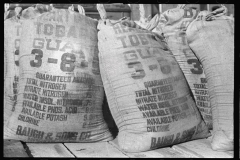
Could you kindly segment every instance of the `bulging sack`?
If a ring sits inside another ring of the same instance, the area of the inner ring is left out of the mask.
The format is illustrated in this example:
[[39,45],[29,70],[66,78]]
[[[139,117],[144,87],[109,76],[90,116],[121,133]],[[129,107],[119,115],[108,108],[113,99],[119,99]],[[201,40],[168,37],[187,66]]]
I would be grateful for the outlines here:
[[8,121],[12,113],[15,109],[16,104],[17,100],[18,91],[19,73],[19,53],[20,39],[22,27],[21,26],[21,21],[25,21],[24,20],[33,18],[39,15],[40,15],[39,11],[37,8],[29,7],[24,10],[20,13],[22,9],[21,7],[16,7],[14,11],[15,12],[13,17],[9,18],[4,21],[4,136],[5,138],[7,135],[8,129],[6,128],[5,127],[8,123]]
[[234,80],[234,32],[233,27],[234,22],[232,18],[224,15],[220,16],[210,16],[200,16],[189,25],[186,32],[189,45],[199,59],[203,66],[207,79],[210,99],[212,111],[213,123],[213,131],[212,148],[215,150],[233,150],[233,102]]
[[15,16],[13,17],[8,19],[4,21],[4,72],[4,122],[4,126],[6,125],[9,118],[9,117],[14,109],[17,97],[17,89],[19,77],[19,64],[18,60],[19,52],[19,45],[20,41],[21,25],[20,20]]
[[175,9],[170,9],[161,14],[159,20],[158,26],[152,30],[160,35],[163,35],[166,39],[166,41],[170,49],[177,61],[185,76],[190,88],[192,92],[197,106],[202,116],[204,121],[210,130],[212,127],[212,112],[210,104],[209,96],[208,91],[207,82],[202,65],[197,58],[190,48],[187,42],[186,35],[186,31],[187,27],[198,15],[199,11],[191,8],[173,8]]
[[138,152],[150,150],[199,138],[203,138],[209,136],[208,130],[200,115],[192,98],[189,93],[189,88],[182,72],[172,54],[163,40],[163,37],[143,29],[131,21],[123,20],[116,22],[112,22],[107,20],[99,22],[98,27],[99,48],[100,70],[104,87],[111,112],[119,130],[118,137],[119,146],[126,152]]
[[15,111],[10,118],[8,127],[11,131],[8,137],[28,142],[91,142],[112,140],[112,136],[109,131],[106,123],[103,118],[102,110],[103,92],[103,84],[100,76],[98,55],[97,36],[97,21],[83,15],[81,15],[71,10],[57,9],[53,9],[49,12],[44,13],[36,18],[31,20],[27,20],[22,23],[22,29],[19,60],[20,64],[19,79],[19,91]]

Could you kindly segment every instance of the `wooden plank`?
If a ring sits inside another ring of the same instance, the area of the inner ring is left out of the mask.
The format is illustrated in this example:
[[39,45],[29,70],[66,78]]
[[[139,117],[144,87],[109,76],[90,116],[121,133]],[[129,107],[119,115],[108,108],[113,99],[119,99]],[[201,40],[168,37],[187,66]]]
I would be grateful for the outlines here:
[[178,4],[162,4],[162,12],[164,12],[170,9],[176,8]]
[[103,157],[128,158],[128,157],[107,142],[99,142],[95,143],[64,143],[65,146],[77,157]]
[[4,140],[4,157],[29,157],[21,142],[16,140]]
[[177,151],[178,150],[173,150],[175,149],[168,147],[164,147],[166,148],[162,148],[154,150],[155,151],[161,153],[163,155],[165,156],[163,157],[172,158],[187,158],[191,157],[187,154],[182,153]]
[[[131,12],[130,7],[126,4],[104,4],[104,7],[107,12]],[[79,4],[84,8],[85,12],[97,12],[96,5],[97,4]],[[9,10],[14,10],[14,8],[18,6],[23,8],[24,9],[28,8],[29,7],[35,5],[33,4],[29,4],[27,3],[23,4],[19,3],[21,4],[10,4]],[[67,8],[73,5],[71,4],[53,4],[54,9],[55,8],[62,9],[69,9]],[[77,7],[78,4],[73,4],[74,8],[74,10],[78,12]]]
[[35,157],[76,157],[68,151],[68,150],[63,144],[59,143],[27,143],[27,147],[28,146],[30,151],[34,158]]
[[[176,151],[169,147],[164,147],[166,148],[157,149],[149,151],[136,153],[129,153],[122,151],[123,153],[132,158],[163,158],[167,157],[176,158],[185,158],[189,157],[189,156],[177,151]],[[113,141],[109,141],[110,145],[111,143],[112,145],[120,150],[121,150],[118,144],[117,138],[116,137]]]
[[200,139],[187,142],[172,146],[174,147],[172,148],[180,152],[187,154],[191,157],[206,158],[233,158],[233,152],[226,152],[216,151],[212,150],[211,145],[211,138],[207,138],[209,139]]

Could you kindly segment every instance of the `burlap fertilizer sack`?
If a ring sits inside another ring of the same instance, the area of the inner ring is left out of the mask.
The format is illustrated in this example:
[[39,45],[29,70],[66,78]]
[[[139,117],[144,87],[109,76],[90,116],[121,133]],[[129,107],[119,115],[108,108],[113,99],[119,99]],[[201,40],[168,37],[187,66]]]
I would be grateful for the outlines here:
[[19,84],[19,90],[17,102],[15,110],[10,119],[8,127],[11,131],[9,136],[13,139],[16,139],[28,142],[93,142],[113,139],[103,118],[102,112],[103,90],[103,86],[99,71],[97,39],[97,21],[85,16],[70,10],[58,9],[54,9],[45,13],[33,20],[24,21],[22,25],[22,29],[19,60],[20,65]]
[[22,9],[21,7],[16,7],[14,11],[15,16],[9,18],[4,21],[4,70],[5,74],[4,79],[4,137],[8,137],[8,128],[5,128],[12,113],[15,109],[17,98],[18,93],[19,71],[19,50],[21,31],[22,30],[21,25],[21,21],[25,21],[24,20],[33,18],[40,15],[38,8],[29,7],[22,11],[22,15],[20,13]]
[[151,15],[147,16],[146,13],[146,11],[144,7],[144,4],[139,4],[139,11],[140,17],[139,21],[134,21],[136,24],[142,28],[146,29],[150,31],[155,28],[158,22],[159,18],[159,14],[156,14],[151,20]]
[[178,63],[184,74],[193,94],[197,106],[205,122],[209,129],[212,129],[212,114],[209,97],[207,83],[206,79],[202,65],[192,51],[189,46],[186,39],[186,29],[190,22],[194,20],[198,14],[198,10],[193,9],[189,8],[175,8],[166,11],[160,15],[159,22],[157,26],[153,31],[161,35],[163,34],[166,40],[171,51],[175,57]]
[[14,109],[16,103],[17,97],[17,90],[19,75],[19,64],[18,60],[19,50],[20,37],[21,29],[21,24],[17,16],[15,16],[11,18],[4,21],[4,67],[5,72],[4,83],[4,126],[6,125],[12,112]]
[[190,24],[186,32],[189,45],[199,59],[203,66],[206,75],[212,111],[213,123],[213,131],[212,148],[215,150],[233,150],[233,110],[234,72],[234,41],[233,18],[226,16],[213,16],[212,13],[207,16],[203,16],[199,17]]
[[127,152],[138,152],[150,150],[199,138],[203,138],[208,136],[208,130],[200,115],[192,98],[189,94],[189,89],[186,81],[176,61],[163,40],[163,37],[142,29],[133,22],[126,20],[115,22],[114,24],[109,21],[103,21],[99,22],[98,27],[100,70],[103,81],[104,87],[111,112],[119,130],[118,138],[118,142],[121,148]]
[[145,28],[146,29],[150,31],[151,31],[156,27],[157,27],[160,17],[160,14],[156,14],[150,21]]

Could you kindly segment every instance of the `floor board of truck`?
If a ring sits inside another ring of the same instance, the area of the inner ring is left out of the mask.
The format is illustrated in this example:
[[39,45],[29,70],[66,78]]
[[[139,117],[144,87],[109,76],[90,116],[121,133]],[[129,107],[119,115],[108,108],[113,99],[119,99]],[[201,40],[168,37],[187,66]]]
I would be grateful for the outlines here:
[[4,139],[4,157],[55,157],[78,158],[85,157],[106,158],[110,157],[115,158],[172,158],[234,158],[234,151],[220,152],[212,150],[210,144],[211,138],[196,140],[183,143],[169,147],[162,148],[145,152],[135,153],[131,153],[123,152],[119,147],[116,138],[112,141],[107,142],[89,143],[25,143],[20,141],[14,140],[10,140]]

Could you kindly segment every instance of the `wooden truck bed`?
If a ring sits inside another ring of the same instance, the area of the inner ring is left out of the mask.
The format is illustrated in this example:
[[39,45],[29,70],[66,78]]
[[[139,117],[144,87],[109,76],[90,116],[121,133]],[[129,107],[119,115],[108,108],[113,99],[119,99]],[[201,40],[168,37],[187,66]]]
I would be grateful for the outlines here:
[[127,153],[122,151],[119,147],[115,138],[113,141],[106,142],[92,143],[23,143],[19,141],[15,140],[4,140],[4,157],[56,157],[79,158],[84,157],[107,158],[111,157],[116,158],[176,158],[233,158],[233,151],[222,152],[214,151],[212,150],[210,145],[211,137],[205,139],[201,139],[187,142],[172,146],[173,147],[167,147],[150,151],[137,153]]

